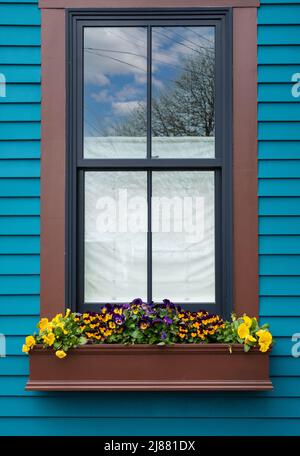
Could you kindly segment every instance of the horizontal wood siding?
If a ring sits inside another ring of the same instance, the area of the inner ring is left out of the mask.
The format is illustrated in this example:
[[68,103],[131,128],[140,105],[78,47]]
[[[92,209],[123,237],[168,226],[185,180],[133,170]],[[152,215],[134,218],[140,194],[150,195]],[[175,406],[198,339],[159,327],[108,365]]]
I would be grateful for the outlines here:
[[269,321],[277,340],[271,359],[271,372],[275,390],[265,393],[131,393],[93,394],[24,392],[28,371],[28,358],[20,352],[23,337],[34,330],[39,314],[39,277],[40,113],[40,15],[36,1],[0,1],[0,73],[5,73],[7,80],[7,98],[0,98],[0,332],[7,335],[7,358],[0,358],[0,435],[99,435],[104,434],[193,435],[298,435],[300,427],[300,361],[291,357],[291,334],[300,331],[300,101],[291,96],[291,78],[293,73],[300,72],[300,1],[263,0],[258,15],[259,143],[258,192],[259,196],[260,264],[260,315],[263,321]]

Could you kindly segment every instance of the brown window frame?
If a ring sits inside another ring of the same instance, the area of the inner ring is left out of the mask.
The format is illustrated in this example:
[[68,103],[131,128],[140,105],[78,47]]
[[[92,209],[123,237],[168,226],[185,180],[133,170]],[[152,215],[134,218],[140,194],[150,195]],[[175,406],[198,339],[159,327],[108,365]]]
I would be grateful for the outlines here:
[[[237,314],[248,313],[252,315],[258,315],[258,250],[257,169],[257,7],[260,1],[254,0],[156,0],[151,2],[151,6],[180,8],[197,7],[233,7],[233,202],[233,309]],[[71,8],[102,8],[108,5],[105,0],[40,0],[39,5],[42,11],[42,107],[41,202],[41,316],[51,316],[65,310],[66,282],[66,190],[66,140],[67,120],[66,101],[67,96],[66,83],[66,47],[61,45],[66,42],[66,12]],[[111,0],[109,7],[141,8],[149,6],[147,0]]]

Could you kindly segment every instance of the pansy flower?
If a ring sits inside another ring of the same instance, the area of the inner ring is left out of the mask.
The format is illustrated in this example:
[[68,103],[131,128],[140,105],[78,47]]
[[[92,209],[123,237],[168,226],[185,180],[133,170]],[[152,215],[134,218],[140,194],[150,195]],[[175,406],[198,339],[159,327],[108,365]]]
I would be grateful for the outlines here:
[[125,319],[124,315],[115,314],[113,317],[113,319],[114,323],[120,326],[122,325]]
[[166,316],[163,318],[163,322],[167,325],[171,325],[173,322],[173,321],[170,317]]
[[151,325],[151,321],[148,317],[144,317],[140,320],[139,325],[139,326],[141,330],[146,330]]

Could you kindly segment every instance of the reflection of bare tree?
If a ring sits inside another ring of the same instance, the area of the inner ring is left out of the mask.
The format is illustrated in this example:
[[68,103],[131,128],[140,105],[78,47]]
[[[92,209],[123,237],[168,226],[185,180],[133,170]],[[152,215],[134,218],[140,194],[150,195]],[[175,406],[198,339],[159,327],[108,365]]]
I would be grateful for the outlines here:
[[[206,52],[195,57],[187,59],[182,68],[183,69],[177,80],[174,80],[171,87],[159,93],[152,101],[152,130],[154,136],[212,136],[214,133],[214,57],[212,53]],[[137,108],[130,113],[125,120],[114,126],[110,131],[110,135],[123,136],[144,136],[146,132],[146,107],[144,103],[140,103]]]

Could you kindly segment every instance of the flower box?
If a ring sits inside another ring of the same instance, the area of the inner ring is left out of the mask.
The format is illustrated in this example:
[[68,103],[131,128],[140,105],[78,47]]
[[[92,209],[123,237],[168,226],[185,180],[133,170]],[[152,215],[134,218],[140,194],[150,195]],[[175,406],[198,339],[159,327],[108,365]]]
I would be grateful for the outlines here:
[[269,390],[273,388],[269,376],[269,352],[261,353],[256,347],[245,353],[242,345],[232,345],[231,353],[227,344],[178,344],[165,346],[149,345],[120,345],[114,344],[86,345],[70,350],[69,355],[64,359],[58,359],[51,350],[36,346],[29,355],[30,361],[30,375],[26,390],[53,391],[97,391],[154,390],[158,391],[167,390],[224,390]]

